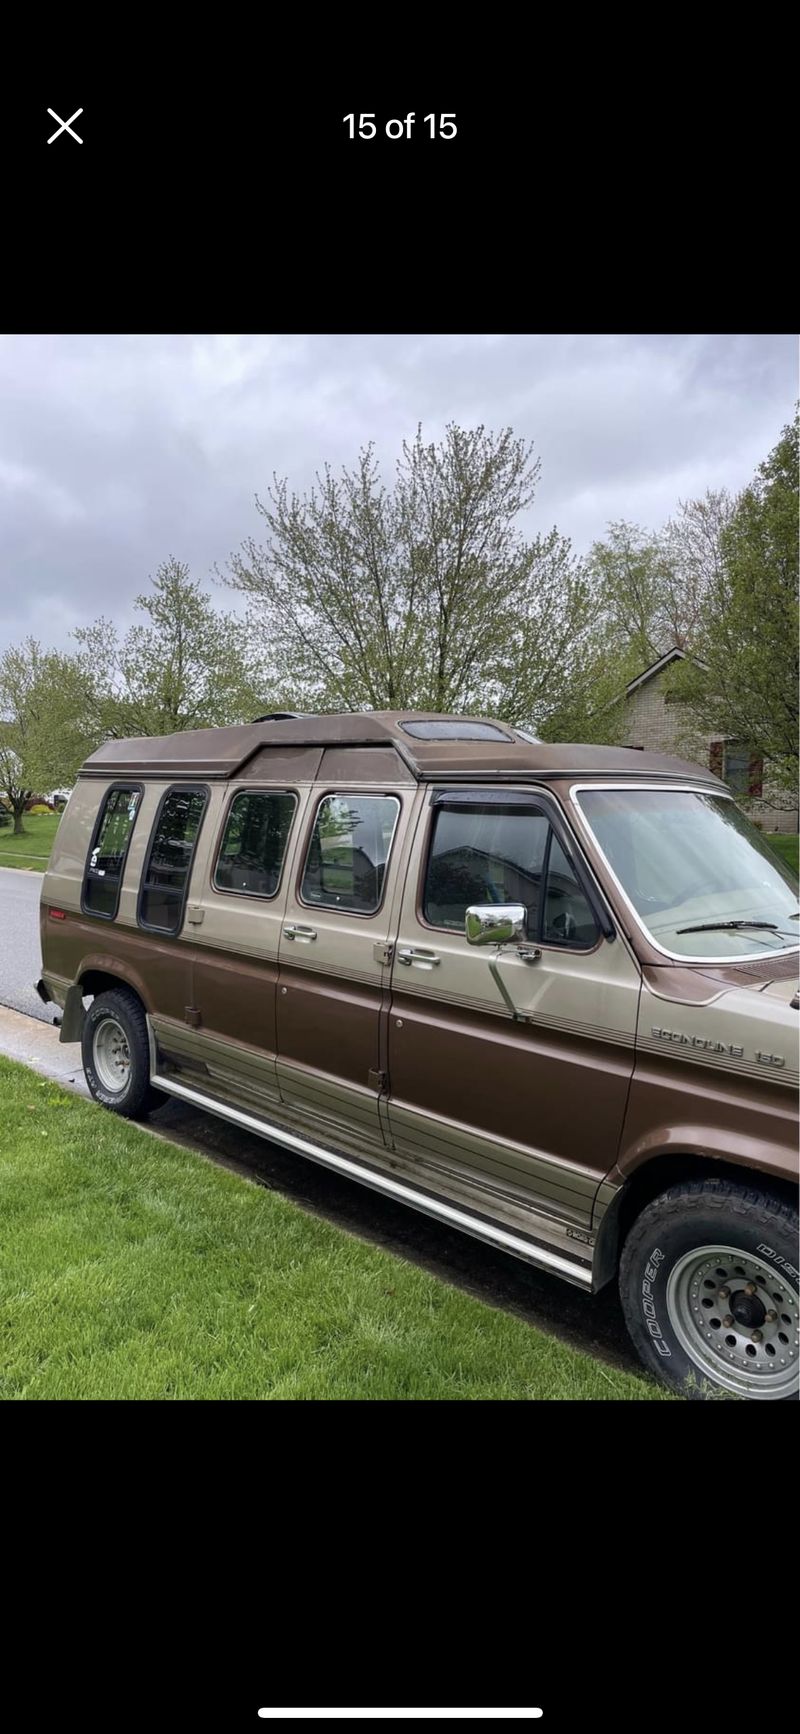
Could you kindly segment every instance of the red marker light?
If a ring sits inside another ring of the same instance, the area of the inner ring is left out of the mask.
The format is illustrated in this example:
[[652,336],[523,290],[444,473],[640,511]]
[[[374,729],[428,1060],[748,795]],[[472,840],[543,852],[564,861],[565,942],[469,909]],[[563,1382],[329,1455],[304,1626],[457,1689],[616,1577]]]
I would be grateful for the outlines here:
[[49,915],[51,919],[60,920],[66,920],[66,912],[61,909],[51,907],[49,910]]

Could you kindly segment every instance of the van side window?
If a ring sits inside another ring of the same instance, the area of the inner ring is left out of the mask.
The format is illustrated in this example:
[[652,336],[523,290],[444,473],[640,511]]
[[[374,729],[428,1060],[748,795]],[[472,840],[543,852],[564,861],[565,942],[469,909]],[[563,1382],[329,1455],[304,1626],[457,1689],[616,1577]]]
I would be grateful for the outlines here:
[[533,812],[512,812],[476,808],[469,811],[437,811],[426,876],[423,908],[426,920],[434,926],[463,931],[468,904],[523,903],[528,911],[527,930],[530,939],[537,935],[542,872],[550,823],[544,814]]
[[231,804],[214,872],[213,883],[215,889],[272,898],[277,891],[297,800],[295,794],[248,791],[238,793]]
[[593,945],[598,934],[589,907],[546,814],[534,811],[503,811],[496,806],[466,810],[440,809],[435,816],[423,895],[423,918],[434,927],[463,932],[466,910],[470,904],[521,903],[527,908],[526,930],[529,940],[545,939],[549,944]]
[[168,792],[161,802],[154,824],[140,891],[138,918],[140,925],[169,933],[177,933],[180,929],[194,850],[208,796],[204,788],[177,788]]
[[306,860],[300,892],[301,901],[362,914],[374,914],[381,905],[387,863],[400,808],[397,797],[354,796],[337,794],[324,797],[319,806]]
[[548,864],[547,883],[541,938],[550,943],[563,943],[575,946],[593,946],[598,937],[594,916],[559,840],[553,832],[551,839]]
[[141,797],[141,789],[137,787],[115,787],[108,792],[95,828],[87,861],[82,894],[82,908],[87,913],[113,920],[117,913],[125,862]]

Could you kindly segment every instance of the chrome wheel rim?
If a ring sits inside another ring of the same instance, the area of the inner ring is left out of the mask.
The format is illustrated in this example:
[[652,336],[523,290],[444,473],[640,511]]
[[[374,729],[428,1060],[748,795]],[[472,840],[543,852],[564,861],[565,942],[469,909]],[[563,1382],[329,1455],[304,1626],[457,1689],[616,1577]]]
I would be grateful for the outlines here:
[[667,1283],[666,1300],[670,1323],[683,1348],[701,1373],[725,1390],[744,1398],[783,1399],[797,1393],[800,1375],[799,1337],[800,1303],[797,1287],[760,1259],[730,1246],[703,1246],[684,1255],[674,1266]]
[[111,1093],[121,1093],[128,1084],[131,1068],[131,1058],[127,1038],[121,1025],[114,1017],[106,1017],[96,1028],[93,1041],[93,1056],[96,1072],[104,1088]]

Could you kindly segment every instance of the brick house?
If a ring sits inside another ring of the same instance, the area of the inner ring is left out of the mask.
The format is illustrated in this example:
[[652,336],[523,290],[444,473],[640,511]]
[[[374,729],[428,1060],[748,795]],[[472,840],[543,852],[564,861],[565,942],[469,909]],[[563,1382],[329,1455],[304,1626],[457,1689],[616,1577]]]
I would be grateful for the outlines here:
[[682,704],[667,692],[670,671],[677,660],[685,660],[687,653],[675,646],[629,683],[622,698],[624,725],[619,744],[629,747],[687,757],[708,767],[728,784],[737,801],[749,815],[767,830],[793,833],[798,830],[798,804],[788,791],[776,788],[769,780],[769,764],[751,751],[749,744],[719,734],[700,734],[691,730]]

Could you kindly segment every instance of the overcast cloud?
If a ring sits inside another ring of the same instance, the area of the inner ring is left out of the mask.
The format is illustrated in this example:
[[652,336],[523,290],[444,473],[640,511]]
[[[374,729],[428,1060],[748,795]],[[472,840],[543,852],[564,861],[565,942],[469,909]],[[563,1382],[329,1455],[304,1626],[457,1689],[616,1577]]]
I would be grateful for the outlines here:
[[583,552],[613,518],[626,517],[656,527],[682,499],[715,487],[740,488],[774,444],[798,397],[797,339],[790,335],[688,336],[9,336],[0,338],[0,649],[31,632],[46,645],[68,646],[70,629],[103,613],[129,623],[133,597],[162,560],[174,553],[230,607],[233,596],[213,585],[212,569],[260,525],[252,499],[278,470],[302,491],[324,463],[352,462],[360,445],[374,439],[388,479],[401,444],[421,420],[426,437],[437,438],[448,420],[497,428],[509,424],[534,445],[543,467],[530,530],[558,527]]

